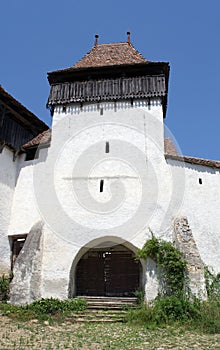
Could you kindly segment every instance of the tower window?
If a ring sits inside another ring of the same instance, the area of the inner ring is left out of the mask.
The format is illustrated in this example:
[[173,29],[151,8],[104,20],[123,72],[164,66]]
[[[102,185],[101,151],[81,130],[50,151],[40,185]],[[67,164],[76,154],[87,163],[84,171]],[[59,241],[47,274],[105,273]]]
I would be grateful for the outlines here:
[[202,178],[199,178],[199,184],[202,184]]
[[103,115],[103,108],[100,108],[100,115]]
[[104,186],[104,180],[101,180],[100,183],[100,192],[103,192]]
[[110,147],[109,146],[109,142],[106,142],[105,151],[105,153],[109,153]]

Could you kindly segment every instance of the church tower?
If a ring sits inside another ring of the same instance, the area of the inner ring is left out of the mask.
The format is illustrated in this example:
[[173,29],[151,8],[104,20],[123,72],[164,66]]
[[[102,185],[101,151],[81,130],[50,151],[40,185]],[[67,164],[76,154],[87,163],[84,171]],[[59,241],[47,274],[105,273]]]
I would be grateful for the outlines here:
[[[76,257],[71,253],[72,265],[70,274],[69,295],[131,296],[136,289],[143,287],[143,268],[134,262],[135,249],[142,246],[146,238],[147,225],[150,225],[158,198],[158,180],[155,168],[164,160],[163,120],[166,114],[169,71],[169,63],[148,61],[135,49],[130,40],[130,33],[127,32],[127,42],[107,44],[99,44],[97,35],[92,49],[72,67],[48,73],[48,79],[51,86],[48,104],[53,117],[52,140],[50,153],[54,158],[53,167],[57,199],[56,222],[51,225],[58,236],[75,246]],[[52,243],[52,236],[48,234],[48,245]]]
[[[130,34],[128,31],[127,42],[107,44],[99,44],[97,35],[92,49],[72,67],[48,73],[48,79],[51,87],[48,102],[48,106],[53,116],[50,147],[41,149],[32,169],[34,196],[30,203],[36,203],[36,208],[31,211],[36,214],[32,222],[36,222],[38,212],[40,222],[32,226],[28,242],[23,250],[23,259],[17,260],[14,283],[11,302],[28,303],[37,298],[55,297],[61,299],[78,296],[133,297],[136,290],[143,290],[149,299],[157,295],[156,279],[152,279],[145,262],[136,262],[135,257],[137,249],[142,247],[153,231],[159,236],[164,230],[165,214],[169,205],[169,176],[164,155],[164,128],[163,121],[166,115],[169,72],[169,64],[164,62],[151,62],[143,57],[130,42]],[[36,254],[31,254],[32,268],[26,272],[25,257],[34,247]],[[22,286],[22,299],[17,293],[16,284]],[[25,247],[29,247],[29,252],[25,252]],[[150,266],[151,270],[156,267]]]

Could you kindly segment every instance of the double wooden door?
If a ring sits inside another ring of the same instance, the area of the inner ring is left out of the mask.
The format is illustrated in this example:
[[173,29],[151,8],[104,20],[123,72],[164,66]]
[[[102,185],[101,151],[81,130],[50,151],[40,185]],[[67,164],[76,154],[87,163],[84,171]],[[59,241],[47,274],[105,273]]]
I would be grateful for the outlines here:
[[91,249],[82,257],[77,266],[76,273],[76,285],[77,295],[96,296],[133,296],[135,291],[139,288],[140,276],[140,263],[135,260],[134,253],[122,245],[118,245],[110,249]]

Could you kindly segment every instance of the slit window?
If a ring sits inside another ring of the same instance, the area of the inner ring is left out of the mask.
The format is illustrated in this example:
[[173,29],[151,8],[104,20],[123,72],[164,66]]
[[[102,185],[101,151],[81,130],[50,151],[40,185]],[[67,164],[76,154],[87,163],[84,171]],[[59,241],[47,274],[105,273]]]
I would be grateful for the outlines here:
[[106,142],[105,149],[105,153],[109,153],[110,149],[109,144],[109,142]]
[[103,192],[104,186],[104,180],[101,180],[100,183],[100,192]]
[[202,178],[199,178],[199,183],[201,186],[202,182]]

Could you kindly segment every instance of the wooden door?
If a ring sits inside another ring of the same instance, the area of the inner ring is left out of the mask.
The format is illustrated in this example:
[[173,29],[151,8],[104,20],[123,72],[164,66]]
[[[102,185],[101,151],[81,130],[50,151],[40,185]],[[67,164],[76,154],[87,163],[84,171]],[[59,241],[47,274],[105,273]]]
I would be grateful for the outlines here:
[[133,252],[121,245],[118,245],[108,250],[104,249],[96,250],[92,249],[84,255],[77,265],[76,274],[76,283],[77,295],[98,296],[113,296],[117,297],[124,296],[134,296],[134,292],[139,288],[140,276],[140,263],[136,261]]

